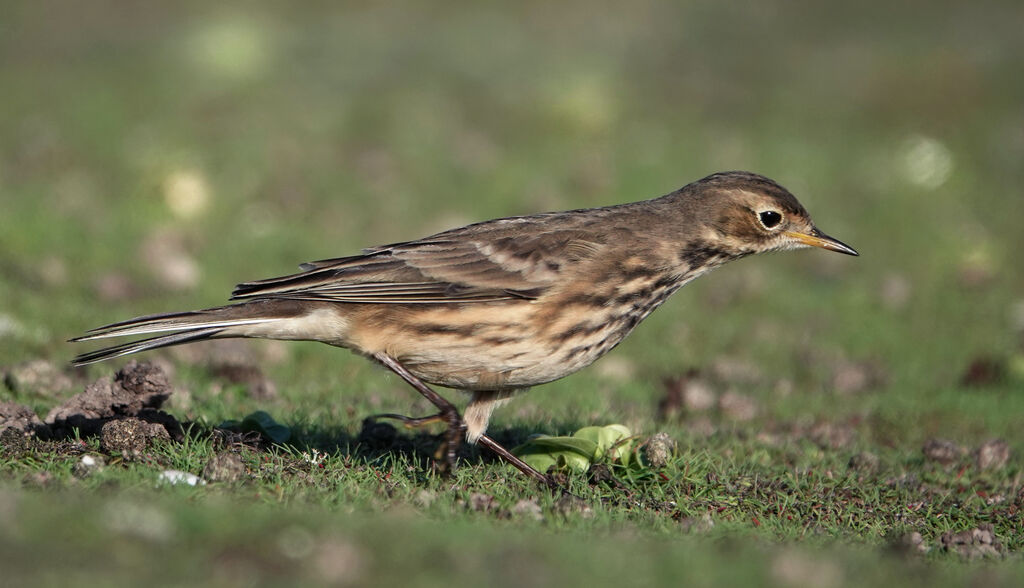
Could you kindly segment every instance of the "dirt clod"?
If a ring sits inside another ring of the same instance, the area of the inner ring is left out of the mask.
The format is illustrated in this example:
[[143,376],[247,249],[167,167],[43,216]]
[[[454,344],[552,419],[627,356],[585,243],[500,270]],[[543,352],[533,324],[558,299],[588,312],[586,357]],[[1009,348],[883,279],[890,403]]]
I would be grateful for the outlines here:
[[17,457],[30,451],[33,445],[33,437],[26,435],[14,428],[8,428],[0,431],[0,455],[7,457]]
[[102,378],[87,386],[84,391],[51,410],[44,421],[55,430],[66,434],[77,428],[82,435],[97,434],[107,421],[121,417],[136,416],[165,425],[165,432],[178,433],[170,430],[177,428],[177,421],[168,415],[156,411],[172,393],[172,389],[163,370],[147,361],[142,363],[131,361],[112,378]]
[[101,449],[108,453],[120,453],[124,458],[132,459],[141,456],[148,446],[151,440],[158,438],[170,439],[167,431],[160,425],[145,422],[137,418],[129,417],[127,418],[108,421],[101,427]]
[[590,466],[587,472],[588,480],[591,485],[606,484],[616,488],[621,487],[621,482],[616,479],[608,465],[601,463],[595,463]]
[[944,465],[948,465],[960,459],[967,451],[955,443],[949,440],[934,438],[926,441],[922,448],[925,458],[930,461],[934,461]]
[[43,423],[32,409],[26,406],[11,402],[0,402],[0,434],[9,430],[28,436],[48,437],[50,429]]
[[976,467],[980,470],[994,470],[1003,468],[1008,462],[1010,455],[1010,447],[1007,442],[1000,439],[995,439],[985,443],[975,450],[974,457]]
[[676,450],[676,443],[667,433],[659,432],[652,436],[648,441],[644,447],[644,456],[648,465],[653,468],[662,468],[666,466],[672,457]]
[[876,470],[879,464],[879,459],[877,455],[869,452],[862,452],[856,454],[851,457],[848,463],[848,468],[852,470],[868,472]]
[[157,408],[170,396],[172,389],[166,375],[161,368],[151,363],[131,361],[114,375],[114,379],[124,390],[134,395],[146,407]]
[[225,482],[230,483],[240,480],[246,473],[246,468],[241,458],[237,453],[231,452],[222,452],[213,456],[204,467],[202,473],[202,477],[211,482]]
[[994,532],[992,525],[987,523],[975,528],[958,532],[947,532],[940,537],[943,551],[958,553],[963,558],[971,560],[982,558],[998,558],[1002,556],[1004,549]]

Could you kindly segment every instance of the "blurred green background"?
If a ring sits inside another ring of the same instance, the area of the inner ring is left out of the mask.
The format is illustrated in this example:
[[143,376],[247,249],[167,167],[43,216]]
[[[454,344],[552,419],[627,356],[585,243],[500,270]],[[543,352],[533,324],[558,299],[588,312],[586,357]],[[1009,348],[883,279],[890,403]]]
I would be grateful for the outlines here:
[[[609,357],[579,374],[537,389],[496,414],[492,427],[554,432],[617,420],[646,435],[654,431],[663,380],[694,368],[719,374],[755,408],[747,432],[791,421],[849,423],[864,442],[916,451],[924,439],[939,435],[970,444],[996,436],[1007,439],[1019,464],[1024,392],[1024,6],[1021,2],[770,2],[344,2],[275,3],[3,2],[0,32],[0,365],[40,358],[63,363],[82,349],[63,342],[87,328],[141,314],[220,305],[237,282],[290,273],[299,264],[494,217],[618,203],[661,195],[717,170],[746,169],[770,176],[797,194],[823,230],[860,250],[860,259],[808,251],[743,260],[685,287]],[[205,377],[185,366],[176,377],[194,393],[177,415],[216,421],[260,408],[322,426],[358,431],[359,417],[375,410],[406,410],[414,399],[398,381],[345,352],[312,343],[269,348],[266,369],[282,393],[276,400],[205,400]],[[55,399],[19,398],[44,413]]]

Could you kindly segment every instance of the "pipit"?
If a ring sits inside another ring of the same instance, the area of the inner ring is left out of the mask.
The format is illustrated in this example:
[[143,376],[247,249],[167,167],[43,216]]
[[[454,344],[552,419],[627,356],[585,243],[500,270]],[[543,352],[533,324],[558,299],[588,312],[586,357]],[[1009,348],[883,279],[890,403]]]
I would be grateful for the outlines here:
[[[298,274],[239,284],[232,294],[236,304],[196,311],[145,316],[97,328],[71,341],[138,335],[155,336],[82,354],[72,363],[82,365],[146,350],[208,339],[237,337],[319,341],[351,350],[391,369],[438,408],[436,416],[417,418],[394,416],[411,425],[434,421],[446,422],[445,460],[452,468],[461,437],[489,448],[531,477],[548,481],[485,434],[492,411],[519,391],[564,377],[584,368],[614,348],[646,317],[684,284],[727,262],[757,253],[813,246],[854,256],[857,251],[819,231],[795,196],[770,179],[746,171],[713,174],[659,198],[621,205],[491,220],[442,232],[422,239],[368,248],[358,255],[305,263]],[[463,415],[427,384],[462,390],[472,395]]]

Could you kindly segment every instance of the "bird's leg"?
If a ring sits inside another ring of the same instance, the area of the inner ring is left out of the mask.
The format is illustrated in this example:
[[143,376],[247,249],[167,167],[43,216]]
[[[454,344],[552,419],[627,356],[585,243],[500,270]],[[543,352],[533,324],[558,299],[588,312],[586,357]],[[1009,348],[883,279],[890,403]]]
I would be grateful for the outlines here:
[[375,359],[393,371],[414,388],[439,409],[439,414],[421,418],[405,417],[398,419],[407,422],[420,422],[425,423],[431,420],[444,421],[448,426],[442,448],[445,463],[451,472],[455,471],[457,451],[464,437],[466,427],[456,407],[424,383],[393,358],[383,353],[374,354]]
[[[466,425],[462,420],[455,406],[442,397],[393,358],[383,353],[377,353],[372,357],[390,369],[413,387],[441,411],[436,415],[421,418],[407,417],[399,415],[383,415],[387,416],[396,416],[404,422],[434,422],[442,420],[448,424],[448,430],[446,434],[446,462],[454,471],[455,461],[455,454],[465,434]],[[482,435],[478,442],[518,469],[524,474],[550,487],[554,485],[551,479],[515,456],[487,435]]]
[[477,442],[491,450],[495,454],[515,467],[524,474],[532,478],[553,489],[560,489],[553,479],[534,468],[517,457],[487,435],[483,433],[480,437]]

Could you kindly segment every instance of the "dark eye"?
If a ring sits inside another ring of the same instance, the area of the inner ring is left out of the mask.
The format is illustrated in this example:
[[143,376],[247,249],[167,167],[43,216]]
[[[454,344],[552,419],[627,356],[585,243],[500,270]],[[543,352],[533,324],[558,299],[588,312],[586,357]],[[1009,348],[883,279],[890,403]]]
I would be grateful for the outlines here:
[[782,220],[782,215],[777,212],[768,210],[770,211],[764,211],[759,213],[759,219],[762,225],[766,228],[771,229],[777,226]]

